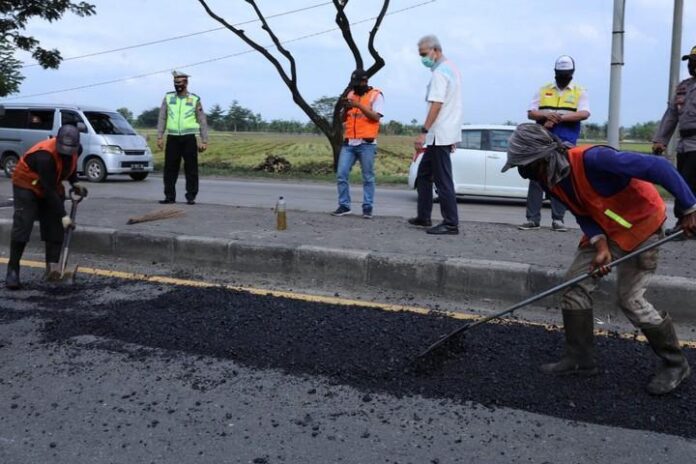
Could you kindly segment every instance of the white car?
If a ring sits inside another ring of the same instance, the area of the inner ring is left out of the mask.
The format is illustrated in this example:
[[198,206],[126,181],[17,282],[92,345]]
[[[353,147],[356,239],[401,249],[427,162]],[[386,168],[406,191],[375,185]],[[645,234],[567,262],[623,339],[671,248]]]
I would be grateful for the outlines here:
[[[511,169],[502,174],[501,170],[507,159],[507,153],[508,141],[516,127],[504,125],[464,125],[462,129],[462,141],[457,145],[457,149],[451,154],[453,179],[456,195],[464,195],[501,197],[526,198],[528,189],[528,181],[520,177],[516,169]],[[416,153],[410,167],[408,183],[410,188],[415,189],[417,172],[422,158],[422,153]]]

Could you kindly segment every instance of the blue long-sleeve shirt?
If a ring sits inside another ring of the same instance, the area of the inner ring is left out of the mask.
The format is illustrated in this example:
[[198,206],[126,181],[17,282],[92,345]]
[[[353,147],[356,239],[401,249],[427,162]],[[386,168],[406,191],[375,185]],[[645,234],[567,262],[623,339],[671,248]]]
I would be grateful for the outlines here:
[[[609,197],[625,189],[633,177],[662,186],[674,196],[678,206],[688,213],[696,209],[696,198],[677,170],[664,158],[629,152],[617,151],[610,147],[602,146],[595,146],[584,152],[584,164],[586,176],[590,184],[599,195]],[[596,236],[606,234],[592,217],[575,215],[577,222],[584,233],[591,239]],[[558,184],[563,191],[571,198],[576,199],[575,191],[569,175]]]

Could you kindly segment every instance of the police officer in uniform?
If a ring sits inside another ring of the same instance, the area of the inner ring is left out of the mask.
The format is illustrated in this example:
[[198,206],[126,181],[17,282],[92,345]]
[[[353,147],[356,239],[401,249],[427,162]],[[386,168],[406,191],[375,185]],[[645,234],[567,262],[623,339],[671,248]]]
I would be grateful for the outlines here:
[[[679,141],[677,149],[677,169],[691,190],[696,193],[696,46],[694,46],[688,55],[682,57],[683,62],[688,60],[688,70],[691,77],[680,82],[676,89],[675,94],[669,103],[653,140],[653,153],[662,154],[678,125],[679,131]],[[683,217],[684,211],[675,202],[674,213],[677,218]]]
[[[168,204],[176,202],[176,192],[175,188],[182,159],[183,159],[186,182],[186,200],[188,204],[193,205],[198,193],[198,153],[207,150],[208,134],[207,121],[199,97],[195,94],[187,92],[188,75],[177,71],[172,71],[175,91],[166,94],[161,104],[157,129],[157,145],[160,150],[163,146],[163,137],[166,129],[167,137],[165,151],[164,180],[164,199],[159,203]],[[197,143],[196,134],[200,131],[201,141]]]
[[55,138],[44,140],[36,144],[25,153],[19,161],[13,173],[12,179],[14,200],[14,212],[10,248],[10,255],[5,284],[8,289],[16,290],[21,287],[19,276],[20,260],[31,234],[34,222],[37,218],[40,222],[41,238],[45,243],[45,256],[47,271],[51,263],[58,263],[65,229],[74,226],[64,207],[65,192],[63,183],[66,179],[78,195],[83,197],[87,195],[87,189],[77,183],[76,171],[77,159],[81,150],[79,142],[79,131],[74,125],[63,125]]

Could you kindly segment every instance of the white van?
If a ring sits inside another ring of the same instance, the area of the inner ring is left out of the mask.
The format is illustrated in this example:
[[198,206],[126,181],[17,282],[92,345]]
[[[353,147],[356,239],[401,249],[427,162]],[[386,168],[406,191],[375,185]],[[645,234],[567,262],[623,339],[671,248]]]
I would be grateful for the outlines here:
[[41,140],[55,136],[62,124],[73,124],[81,128],[80,140],[83,150],[77,165],[78,174],[83,175],[92,182],[101,182],[110,174],[127,174],[134,180],[140,181],[145,179],[154,168],[153,156],[144,138],[136,133],[124,117],[117,112],[101,108],[71,105],[45,104],[0,103],[0,166],[9,178],[18,160],[28,149]]

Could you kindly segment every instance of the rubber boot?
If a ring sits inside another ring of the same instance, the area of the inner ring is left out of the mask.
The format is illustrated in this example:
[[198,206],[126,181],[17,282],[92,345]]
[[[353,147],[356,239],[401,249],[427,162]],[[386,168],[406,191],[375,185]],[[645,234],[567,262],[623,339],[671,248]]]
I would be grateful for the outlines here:
[[655,395],[663,395],[672,392],[685,379],[690,375],[691,371],[689,364],[681,349],[670,317],[667,314],[659,325],[641,329],[653,350],[662,361],[662,365],[658,369],[656,373],[649,382],[646,388],[649,393]]
[[564,356],[557,362],[544,364],[539,368],[543,373],[559,375],[578,375],[589,376],[598,374],[598,370],[594,354],[593,314],[591,309],[587,310],[563,310],[563,318],[566,341],[566,350]]
[[26,246],[26,242],[11,241],[10,248],[10,258],[7,267],[7,271],[5,283],[6,288],[13,290],[21,289],[21,284],[19,279],[20,261]]

